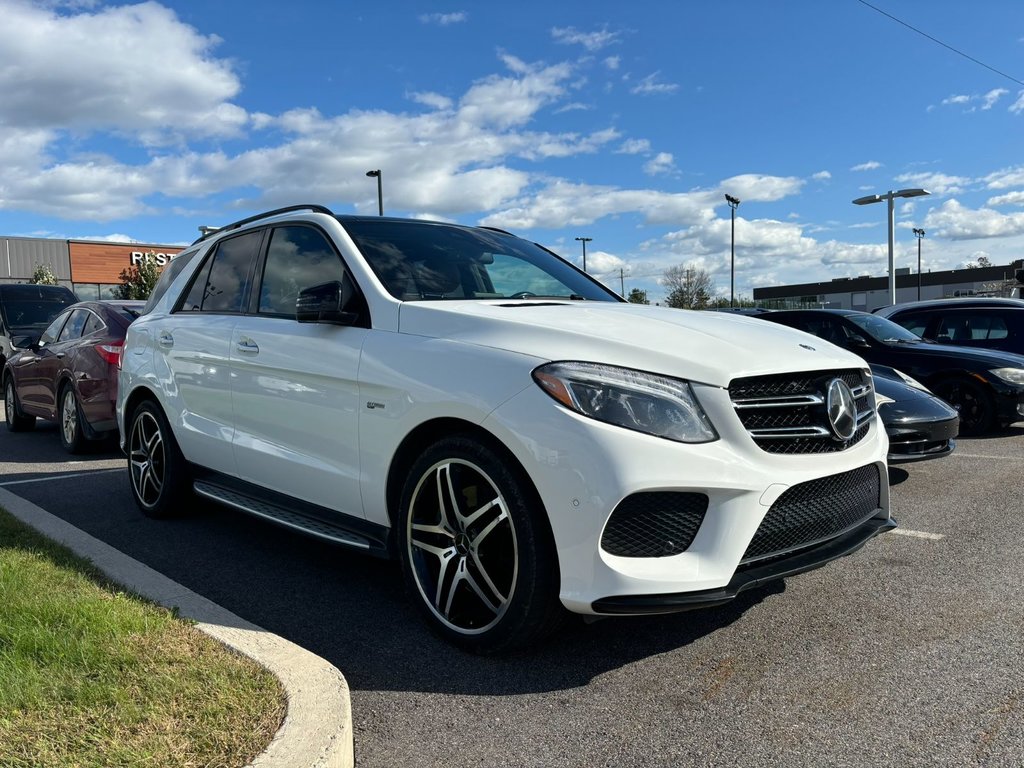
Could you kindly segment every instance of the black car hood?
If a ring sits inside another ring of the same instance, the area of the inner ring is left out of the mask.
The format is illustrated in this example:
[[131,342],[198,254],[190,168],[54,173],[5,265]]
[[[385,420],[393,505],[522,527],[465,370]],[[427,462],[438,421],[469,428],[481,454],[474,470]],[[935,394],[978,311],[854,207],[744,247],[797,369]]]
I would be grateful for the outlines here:
[[947,358],[952,361],[971,360],[980,366],[990,369],[1008,367],[1024,368],[1024,356],[1008,352],[945,344],[925,342],[905,342],[888,344],[889,348],[902,354],[917,355],[931,359]]

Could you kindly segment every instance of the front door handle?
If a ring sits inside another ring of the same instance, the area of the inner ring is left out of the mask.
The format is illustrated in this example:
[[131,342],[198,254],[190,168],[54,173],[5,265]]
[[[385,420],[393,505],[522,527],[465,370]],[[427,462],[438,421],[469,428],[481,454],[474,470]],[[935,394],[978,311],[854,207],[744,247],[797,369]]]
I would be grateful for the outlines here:
[[251,338],[240,338],[236,344],[237,351],[253,354],[259,352],[259,347]]
[[158,338],[158,342],[161,346],[166,347],[170,347],[174,345],[173,335],[169,332],[165,331],[161,332]]

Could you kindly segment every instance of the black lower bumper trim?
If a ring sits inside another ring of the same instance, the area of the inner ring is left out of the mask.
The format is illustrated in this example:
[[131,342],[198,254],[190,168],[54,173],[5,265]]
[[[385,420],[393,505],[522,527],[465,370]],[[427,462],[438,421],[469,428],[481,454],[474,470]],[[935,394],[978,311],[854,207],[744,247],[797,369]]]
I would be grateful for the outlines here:
[[663,594],[613,596],[594,601],[591,606],[595,613],[607,615],[629,615],[669,613],[719,605],[730,601],[742,591],[778,579],[812,570],[831,561],[855,552],[874,536],[897,527],[896,521],[891,518],[871,518],[855,529],[812,548],[738,571],[726,586],[709,590]]

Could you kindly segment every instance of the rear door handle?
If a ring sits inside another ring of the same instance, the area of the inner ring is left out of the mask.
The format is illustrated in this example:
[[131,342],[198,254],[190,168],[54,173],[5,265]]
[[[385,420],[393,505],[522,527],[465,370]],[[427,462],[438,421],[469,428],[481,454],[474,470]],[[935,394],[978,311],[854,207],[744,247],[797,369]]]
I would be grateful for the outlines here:
[[251,354],[259,352],[259,347],[252,339],[246,338],[240,338],[236,344],[236,347],[238,351]]
[[161,332],[158,338],[158,342],[161,346],[166,347],[170,347],[174,345],[173,335],[169,332],[165,331]]

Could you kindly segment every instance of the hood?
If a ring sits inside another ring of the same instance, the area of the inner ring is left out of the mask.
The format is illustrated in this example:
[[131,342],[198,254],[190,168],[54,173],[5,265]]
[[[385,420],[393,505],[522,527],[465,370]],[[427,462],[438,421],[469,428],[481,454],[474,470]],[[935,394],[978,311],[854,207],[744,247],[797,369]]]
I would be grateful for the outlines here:
[[403,303],[400,310],[399,332],[507,350],[534,357],[540,362],[563,360],[595,362],[642,370],[723,387],[736,377],[784,372],[841,368],[867,368],[867,364],[857,356],[803,332],[758,319],[727,313],[694,311],[621,303],[573,301],[435,301]]

